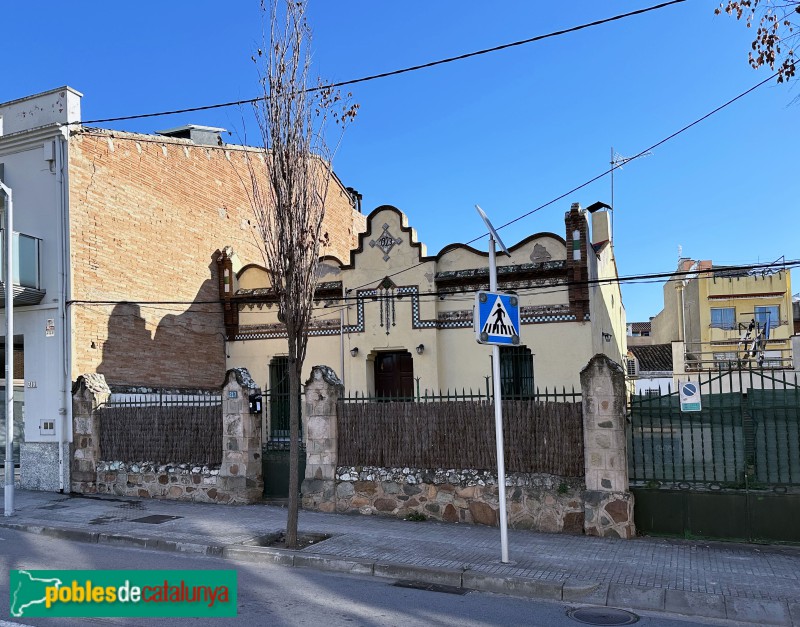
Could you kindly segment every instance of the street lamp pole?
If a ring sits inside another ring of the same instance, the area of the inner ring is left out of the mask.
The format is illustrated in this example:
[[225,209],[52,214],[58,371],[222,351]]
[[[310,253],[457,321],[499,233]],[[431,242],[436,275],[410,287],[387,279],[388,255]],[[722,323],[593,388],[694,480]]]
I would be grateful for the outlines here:
[[6,324],[5,347],[5,371],[6,405],[5,409],[6,421],[5,480],[4,493],[4,514],[7,518],[14,513],[14,478],[15,472],[13,455],[14,433],[14,406],[13,369],[14,336],[13,319],[13,203],[12,190],[0,180],[0,190],[5,196],[5,274],[4,278],[5,286],[5,316]]

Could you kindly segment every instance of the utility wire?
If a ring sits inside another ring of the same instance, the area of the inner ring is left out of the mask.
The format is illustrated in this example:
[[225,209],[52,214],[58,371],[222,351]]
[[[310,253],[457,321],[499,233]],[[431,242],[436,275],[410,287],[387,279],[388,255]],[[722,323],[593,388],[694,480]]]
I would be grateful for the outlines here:
[[[632,157],[626,159],[624,163],[619,163],[591,179],[538,207],[513,219],[498,227],[497,230],[505,228],[537,212],[600,179],[634,160],[643,156],[727,107],[766,83],[778,75],[777,71],[770,76],[711,111],[663,139],[644,149]],[[468,245],[484,237],[489,233],[486,233],[467,242]]]
[[[366,76],[354,79],[306,88],[304,91],[308,93],[322,90],[342,87],[403,74],[499,51],[523,45],[601,25],[629,17],[646,13],[684,2],[687,0],[672,0],[660,4],[568,28],[529,38],[438,60],[391,71]],[[265,99],[263,97],[254,98],[201,106],[150,113],[74,122],[73,124],[91,124],[139,119],[208,110],[255,103]]]
[[[499,231],[561,200],[579,190],[584,188],[634,160],[644,156],[651,151],[686,131],[732,104],[768,82],[777,76],[777,71],[765,79],[737,95],[708,113],[688,124],[679,130],[661,140],[642,150],[622,163],[617,164],[581,184],[537,207],[495,228]],[[386,276],[390,278],[422,265],[427,262],[420,262]],[[485,237],[489,232],[484,233],[462,244],[469,245]],[[358,289],[373,284],[373,281],[349,290]]]
[[[575,286],[588,286],[606,284],[619,284],[647,282],[664,282],[660,279],[674,280],[678,278],[696,275],[701,279],[725,278],[746,271],[755,271],[779,268],[784,271],[800,266],[800,258],[775,264],[774,262],[709,268],[684,271],[670,271],[571,281],[564,281],[554,277],[557,283],[553,285],[537,286],[522,288],[518,291],[530,291],[557,287],[560,291],[564,287]],[[157,301],[69,300],[67,306],[99,306],[136,305],[140,306],[165,305],[226,304],[222,301]],[[444,291],[419,292],[416,296],[436,298],[461,295],[478,291],[470,288],[456,292]],[[371,296],[358,295],[354,296],[343,296],[320,300],[333,300],[340,302],[363,300],[372,300]],[[232,304],[263,304],[263,299],[253,298],[242,298],[232,302]],[[405,295],[389,295],[392,299],[400,300],[411,297]],[[189,313],[206,313],[219,315],[220,311],[190,311]],[[337,311],[332,307],[326,307],[331,311]],[[325,309],[324,305],[314,309]]]

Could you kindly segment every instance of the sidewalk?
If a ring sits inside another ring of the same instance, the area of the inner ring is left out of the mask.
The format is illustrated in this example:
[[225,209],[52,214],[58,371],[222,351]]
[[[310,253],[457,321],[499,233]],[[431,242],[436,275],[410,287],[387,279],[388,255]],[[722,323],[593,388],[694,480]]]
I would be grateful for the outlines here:
[[[0,526],[72,540],[220,556],[232,560],[255,561],[432,583],[567,602],[672,612],[699,617],[723,618],[762,625],[800,625],[800,548],[644,538],[629,541],[509,530],[509,564],[501,564],[499,529],[484,526],[404,521],[391,518],[300,512],[300,531],[329,534],[331,538],[296,552],[245,544],[260,536],[285,529],[286,509],[266,505],[228,506],[103,496],[74,496],[16,489],[14,515],[0,518]],[[137,520],[158,515],[168,517],[161,522]]]

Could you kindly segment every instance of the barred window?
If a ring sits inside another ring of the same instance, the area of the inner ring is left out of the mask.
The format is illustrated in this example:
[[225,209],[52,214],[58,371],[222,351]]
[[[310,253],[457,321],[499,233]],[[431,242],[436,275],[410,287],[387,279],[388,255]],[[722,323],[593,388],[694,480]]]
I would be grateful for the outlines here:
[[500,368],[501,390],[504,399],[517,399],[532,398],[535,392],[534,383],[533,358],[532,351],[525,346],[518,346],[500,347]]

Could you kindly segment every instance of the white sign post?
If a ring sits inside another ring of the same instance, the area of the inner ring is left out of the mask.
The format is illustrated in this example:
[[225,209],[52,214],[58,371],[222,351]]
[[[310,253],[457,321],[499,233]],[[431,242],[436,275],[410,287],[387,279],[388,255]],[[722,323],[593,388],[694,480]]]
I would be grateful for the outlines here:
[[[502,399],[500,375],[500,348],[498,343],[493,343],[492,348],[493,389],[494,395],[496,449],[498,472],[498,489],[501,541],[501,563],[509,563],[508,550],[507,513],[506,497],[502,410]],[[490,292],[494,293],[497,289],[497,280],[495,244],[496,242],[505,254],[510,254],[496,232],[488,218],[481,208],[476,204],[477,211],[489,230],[489,266]],[[480,304],[478,301],[474,314],[475,321],[479,319]],[[519,342],[519,328],[517,324],[515,336]],[[475,327],[481,326],[477,321]],[[476,328],[476,334],[481,332]],[[480,334],[477,339],[481,342]],[[503,336],[507,335],[504,331]]]
[[6,425],[6,447],[4,472],[5,476],[4,495],[4,516],[8,517],[14,513],[14,487],[15,469],[13,455],[14,433],[14,399],[13,376],[14,329],[13,322],[13,205],[12,190],[0,181],[0,197],[4,194],[6,198],[4,205],[5,217],[5,274],[4,278],[5,292],[5,315],[6,323],[5,346],[5,403]]

